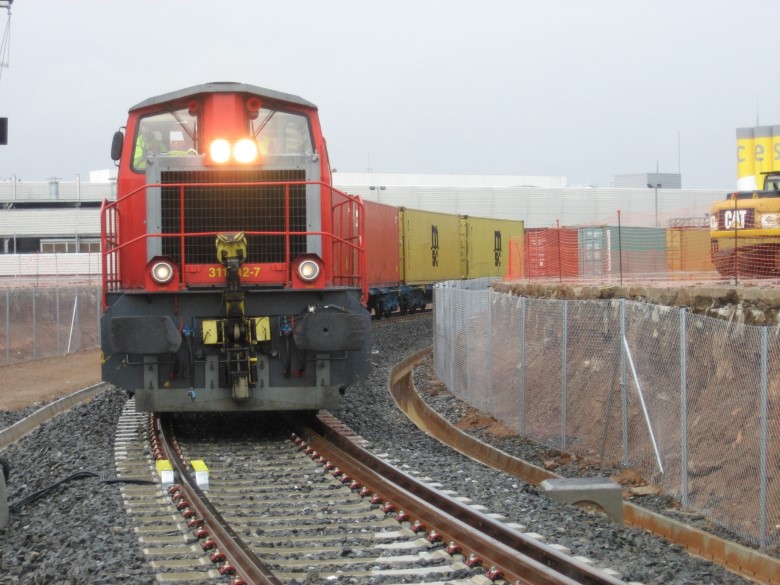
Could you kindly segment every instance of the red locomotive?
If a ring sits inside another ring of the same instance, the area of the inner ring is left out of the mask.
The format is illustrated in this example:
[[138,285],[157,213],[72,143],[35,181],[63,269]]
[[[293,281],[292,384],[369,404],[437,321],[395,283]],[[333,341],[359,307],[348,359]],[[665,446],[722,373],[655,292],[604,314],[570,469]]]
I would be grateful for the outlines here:
[[328,156],[315,105],[296,96],[238,83],[209,83],[150,98],[131,108],[125,129],[114,134],[111,157],[118,163],[117,201],[104,203],[101,211],[104,305],[101,327],[104,380],[135,393],[137,409],[146,411],[311,410],[335,407],[344,388],[369,370],[370,318],[366,308],[368,289],[364,251],[364,215],[361,200],[333,189]]

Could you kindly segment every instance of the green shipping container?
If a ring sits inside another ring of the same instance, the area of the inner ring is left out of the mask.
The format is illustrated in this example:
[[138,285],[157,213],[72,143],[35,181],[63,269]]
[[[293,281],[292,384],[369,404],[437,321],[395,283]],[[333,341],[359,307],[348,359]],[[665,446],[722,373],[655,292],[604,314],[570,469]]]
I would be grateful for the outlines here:
[[609,226],[609,240],[613,261],[613,269],[618,258],[622,265],[622,273],[645,274],[663,273],[666,269],[666,228],[642,227],[625,227]]

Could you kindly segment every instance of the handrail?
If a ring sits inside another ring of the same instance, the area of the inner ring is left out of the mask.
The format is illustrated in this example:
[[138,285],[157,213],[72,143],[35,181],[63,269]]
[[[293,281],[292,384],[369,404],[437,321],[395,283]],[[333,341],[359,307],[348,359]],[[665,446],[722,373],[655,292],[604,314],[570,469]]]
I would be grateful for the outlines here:
[[[109,200],[104,199],[101,205],[100,221],[101,225],[101,283],[103,292],[107,291],[110,283],[116,284],[119,280],[118,268],[115,257],[110,270],[109,269],[109,254],[113,254],[117,247],[116,233],[118,209],[114,208]],[[103,310],[107,310],[107,303],[106,296],[104,293],[101,297]],[[109,217],[110,212],[110,226],[108,225]],[[111,250],[108,249],[110,244]]]
[[243,181],[239,182],[208,182],[186,183],[177,182],[167,183],[149,183],[135,189],[113,201],[104,200],[104,203],[108,203],[107,207],[114,207],[134,196],[138,196],[139,193],[145,193],[147,189],[154,188],[187,187],[195,186],[202,187],[271,186],[276,186],[295,185],[299,186],[310,185],[318,185],[322,187],[327,187],[331,192],[336,193],[359,204],[362,209],[363,205],[362,200],[359,196],[346,193],[333,186],[322,181]]
[[[216,236],[217,231],[199,232],[186,232],[185,227],[185,194],[188,187],[206,188],[211,187],[284,187],[285,211],[285,230],[253,231],[243,230],[247,236],[280,236],[285,238],[285,264],[289,267],[291,263],[291,237],[316,236],[330,241],[331,257],[335,256],[336,247],[341,246],[357,255],[357,266],[350,262],[353,267],[349,275],[339,275],[339,278],[351,281],[362,290],[363,298],[367,298],[368,287],[366,279],[365,249],[361,235],[363,227],[363,202],[359,197],[345,193],[321,181],[253,181],[221,182],[173,183],[155,183],[144,185],[113,201],[104,201],[101,207],[101,247],[104,291],[112,290],[119,284],[118,255],[123,249],[150,238],[178,238],[181,252],[180,260],[179,283],[181,287],[188,285],[187,277],[186,238],[195,237]],[[154,188],[179,189],[179,231],[168,233],[145,233],[119,244],[114,237],[118,222],[116,216],[112,219],[111,214],[118,214],[121,205],[127,205],[131,199]],[[290,231],[290,187],[303,185],[315,185],[328,188],[331,193],[331,210],[333,214],[345,205],[359,207],[359,213],[349,213],[358,217],[357,235],[351,225],[342,225],[340,233],[336,233],[332,224],[330,231]],[[286,285],[291,285],[291,277],[288,270]],[[331,277],[335,279],[336,275],[331,270]],[[337,262],[331,262],[331,266],[335,266]]]

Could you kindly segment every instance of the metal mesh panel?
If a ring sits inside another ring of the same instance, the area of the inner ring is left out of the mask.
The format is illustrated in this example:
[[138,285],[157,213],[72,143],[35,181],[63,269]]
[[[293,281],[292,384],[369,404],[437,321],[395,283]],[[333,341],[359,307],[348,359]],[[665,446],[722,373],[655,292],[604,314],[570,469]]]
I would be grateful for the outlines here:
[[[620,347],[620,303],[616,301],[567,302],[566,411],[566,449],[581,456],[603,462],[619,462],[622,458],[622,426],[620,422],[621,404]],[[588,404],[589,408],[583,408],[584,403]]]
[[747,537],[755,536],[759,509],[761,380],[760,328],[695,316],[691,316],[687,328],[688,350],[688,383],[687,492],[691,508],[711,510],[717,522]]
[[536,299],[527,299],[526,304],[525,337],[525,373],[526,433],[530,437],[554,448],[562,448],[562,413],[561,376],[563,359],[562,336],[563,309],[565,301],[548,301]]
[[9,289],[7,295],[9,323],[8,327],[9,335],[9,363],[37,358],[36,345],[37,340],[36,311],[36,289]]
[[[220,232],[253,231],[286,232],[286,185],[237,185],[203,186],[198,184],[214,183],[305,181],[305,171],[246,170],[242,172],[234,170],[210,170],[206,171],[167,171],[162,173],[162,184],[181,183],[193,184],[185,187],[184,231],[188,233],[197,232]],[[249,261],[258,263],[285,262],[285,235],[247,235],[247,253]],[[162,233],[175,234],[181,232],[180,188],[171,186],[161,188]],[[306,185],[290,185],[289,190],[289,231],[306,232]],[[213,236],[188,236],[185,241],[187,263],[217,263]],[[163,253],[180,263],[179,241],[175,238],[163,238]],[[299,235],[290,237],[291,254],[292,258],[306,251],[306,237]]]
[[512,430],[524,435],[524,414],[522,369],[521,368],[523,352],[522,342],[523,314],[524,299],[507,295],[495,294],[491,291],[490,302],[492,309],[491,325],[492,343],[491,367],[492,395],[490,414],[501,421]]
[[[780,524],[780,475],[776,472],[780,464],[780,338],[772,331],[764,329],[767,340],[767,359],[766,410],[761,430],[762,442],[765,446],[759,477],[759,507],[760,515],[758,524],[759,536],[759,545],[764,548],[780,545],[780,536],[777,528]],[[773,536],[769,536],[770,530],[774,530]],[[775,470],[770,474],[769,469]]]
[[464,400],[470,402],[472,390],[469,386],[470,378],[469,349],[470,343],[469,338],[470,332],[469,325],[471,318],[468,291],[455,289],[453,293],[453,313],[451,317],[453,321],[452,358],[451,363],[453,384],[452,389],[454,394]]
[[[468,320],[463,330],[463,359],[456,362],[456,372],[465,372],[470,403],[476,408],[483,411],[489,411],[490,395],[490,369],[488,365],[490,361],[489,309],[488,296],[483,291],[475,290],[465,291]],[[488,391],[474,392],[474,389],[485,388]]]
[[446,286],[446,282],[435,286],[436,302],[433,306],[434,328],[434,353],[433,358],[434,370],[439,377],[452,392],[455,388],[453,375],[454,359],[454,344],[455,322],[454,318],[455,308],[455,289]]
[[776,527],[780,514],[780,478],[774,471],[780,458],[780,339],[774,329],[748,326],[690,314],[684,310],[622,300],[563,301],[514,297],[456,283],[445,283],[435,288],[435,372],[453,393],[527,437],[551,447],[609,463],[622,462],[685,504],[763,548],[780,545]]
[[639,469],[648,480],[668,482],[673,474],[679,478],[679,443],[680,416],[680,387],[679,310],[662,306],[626,301],[625,305],[626,365],[626,388],[628,443],[627,454],[631,465]]
[[4,289],[0,295],[0,320],[4,325],[0,339],[0,364],[5,365],[18,362],[54,356],[99,347],[100,288],[96,286],[81,287],[19,288]]

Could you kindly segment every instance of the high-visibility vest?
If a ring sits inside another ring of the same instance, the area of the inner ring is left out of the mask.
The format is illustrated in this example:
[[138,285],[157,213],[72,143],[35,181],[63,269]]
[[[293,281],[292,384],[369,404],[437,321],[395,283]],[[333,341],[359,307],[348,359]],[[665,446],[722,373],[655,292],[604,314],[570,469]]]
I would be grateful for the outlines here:
[[159,154],[162,150],[162,145],[157,141],[152,141],[148,143],[143,135],[139,135],[136,144],[134,155],[134,167],[137,169],[145,169],[146,165],[146,158],[150,151],[155,154]]

